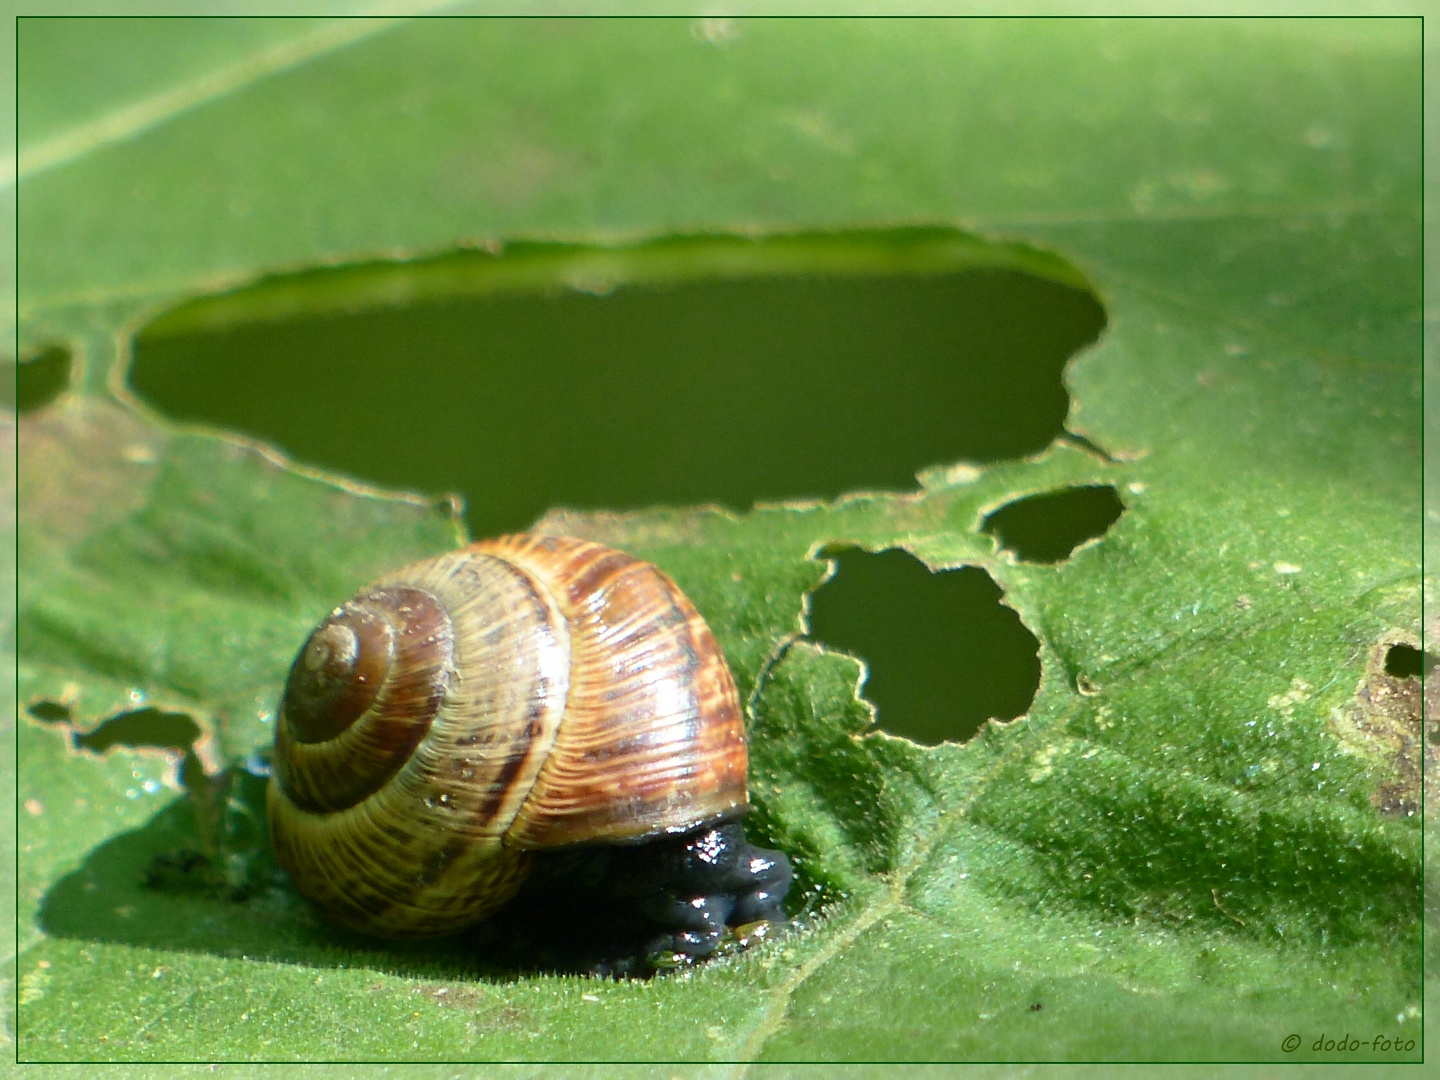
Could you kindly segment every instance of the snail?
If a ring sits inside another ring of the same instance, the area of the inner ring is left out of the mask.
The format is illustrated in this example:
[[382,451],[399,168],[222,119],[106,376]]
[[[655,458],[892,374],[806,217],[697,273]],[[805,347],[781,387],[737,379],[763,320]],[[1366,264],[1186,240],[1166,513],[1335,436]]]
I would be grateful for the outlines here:
[[744,717],[732,676],[707,624],[671,579],[649,563],[592,542],[520,533],[480,543],[407,567],[361,590],[314,629],[292,665],[278,714],[267,803],[273,851],[297,888],[336,922],[363,933],[394,938],[448,934],[484,921],[524,889],[569,891],[578,906],[636,924],[643,956],[707,957],[731,927],[785,919],[782,903],[792,875],[786,855],[748,844],[740,820],[749,808]]

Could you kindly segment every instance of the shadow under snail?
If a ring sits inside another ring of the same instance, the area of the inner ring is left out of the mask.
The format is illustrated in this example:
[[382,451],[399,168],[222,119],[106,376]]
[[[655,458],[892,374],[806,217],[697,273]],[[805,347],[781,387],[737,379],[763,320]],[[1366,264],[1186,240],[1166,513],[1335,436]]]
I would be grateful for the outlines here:
[[617,932],[620,972],[667,954],[681,962],[711,955],[730,927],[786,919],[781,905],[792,876],[786,855],[748,844],[740,820],[748,809],[745,721],[731,673],[707,625],[672,580],[651,564],[592,542],[524,534],[482,542],[408,567],[378,581],[332,612],[310,635],[291,668],[279,713],[267,803],[274,854],[299,890],[337,922],[364,933],[395,938],[448,934],[487,920],[519,893],[523,904],[561,897],[558,911],[591,915]]

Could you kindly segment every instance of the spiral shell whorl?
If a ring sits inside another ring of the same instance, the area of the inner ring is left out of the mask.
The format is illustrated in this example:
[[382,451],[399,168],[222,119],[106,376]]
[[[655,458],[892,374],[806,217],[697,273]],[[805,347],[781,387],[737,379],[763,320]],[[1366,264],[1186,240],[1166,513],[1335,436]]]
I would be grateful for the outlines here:
[[453,625],[442,603],[432,594],[413,588],[397,587],[369,591],[337,609],[312,635],[291,669],[277,729],[276,766],[280,782],[296,805],[311,811],[341,811],[380,790],[403,766],[424,737],[450,682],[454,654]]
[[[347,612],[380,610],[396,641],[388,673],[370,708],[328,742],[303,743],[292,729],[288,691],[277,731],[275,780],[269,794],[272,839],[278,859],[304,892],[341,921],[367,931],[398,935],[436,934],[476,920],[513,893],[523,873],[523,855],[501,850],[501,837],[529,787],[561,722],[568,685],[569,636],[561,616],[528,579],[500,560],[461,551],[401,570],[339,609],[330,619],[357,623]],[[308,643],[296,665],[307,665]]]
[[369,709],[379,693],[395,651],[395,632],[389,621],[372,609],[353,603],[337,611],[313,633],[292,668],[285,695],[290,728],[298,742],[311,743],[326,741],[340,734]]

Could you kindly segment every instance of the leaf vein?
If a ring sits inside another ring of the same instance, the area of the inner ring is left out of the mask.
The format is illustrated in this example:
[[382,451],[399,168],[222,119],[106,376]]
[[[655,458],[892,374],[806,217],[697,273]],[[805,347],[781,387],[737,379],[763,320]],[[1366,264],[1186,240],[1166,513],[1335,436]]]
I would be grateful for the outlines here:
[[[331,21],[309,33],[273,45],[239,61],[108,112],[0,160],[0,186],[11,186],[39,173],[66,164],[110,144],[125,141],[189,111],[219,99],[271,75],[288,70],[384,30],[415,15],[448,7],[450,0],[411,0],[398,6],[411,9],[410,14],[347,18]],[[385,9],[392,13],[396,4]]]
[[905,894],[912,877],[926,862],[934,848],[953,823],[966,816],[974,802],[999,772],[1025,751],[1025,740],[1019,740],[1006,752],[998,755],[962,802],[937,816],[930,831],[918,845],[913,856],[904,866],[887,876],[888,884],[883,897],[842,930],[773,989],[757,1023],[737,1057],[737,1067],[731,1074],[734,1080],[743,1080],[751,1071],[766,1043],[783,1027],[795,992],[812,974],[843,953],[871,927],[886,917],[906,909]]

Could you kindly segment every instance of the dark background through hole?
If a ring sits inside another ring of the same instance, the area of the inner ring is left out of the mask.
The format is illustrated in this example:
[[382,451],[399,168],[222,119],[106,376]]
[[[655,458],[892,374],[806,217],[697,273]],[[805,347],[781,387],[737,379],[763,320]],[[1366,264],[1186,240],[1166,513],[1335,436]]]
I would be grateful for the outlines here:
[[184,750],[190,748],[200,734],[200,728],[190,716],[149,707],[116,715],[108,719],[93,731],[75,736],[75,746],[99,754],[116,745],[138,748],[147,747]]
[[876,706],[879,727],[925,744],[969,739],[990,717],[1009,719],[1026,713],[1040,684],[1038,643],[1013,610],[1000,604],[1001,590],[983,569],[971,567],[935,574],[905,551],[892,550],[874,554],[853,550],[838,553],[838,572],[812,598],[811,636],[826,645],[862,657],[871,667],[863,695]]
[[1428,677],[1435,664],[1435,658],[1428,652],[1403,644],[1394,644],[1387,649],[1384,666],[1385,673],[1393,678]]
[[524,528],[552,506],[618,509],[717,502],[742,511],[756,500],[835,496],[856,489],[913,490],[917,468],[959,460],[992,461],[1039,451],[1061,432],[1068,405],[1060,374],[1069,355],[1099,335],[1103,311],[1088,293],[1007,270],[949,274],[844,278],[785,277],[623,288],[604,298],[570,291],[496,296],[249,327],[221,334],[138,340],[131,382],[136,392],[166,415],[236,429],[278,444],[300,460],[394,488],[465,494],[474,536]]
[[[107,719],[90,731],[74,733],[74,746],[100,755],[116,745],[132,748],[189,749],[200,734],[200,728],[191,716],[183,713],[169,712],[152,707],[147,707],[117,714]],[[71,715],[69,708],[54,702],[42,701],[29,706],[28,711],[31,716],[46,723],[68,722]]]
[[998,537],[1003,548],[1013,551],[1018,559],[1029,562],[1051,563],[1065,560],[1079,544],[1104,534],[1124,512],[1124,505],[1112,485],[1091,485],[1038,494],[1010,502],[987,516],[982,530]]
[[71,358],[68,348],[53,344],[18,365],[11,363],[0,364],[0,405],[17,411],[22,414],[30,412],[56,399],[69,385],[71,369]]

